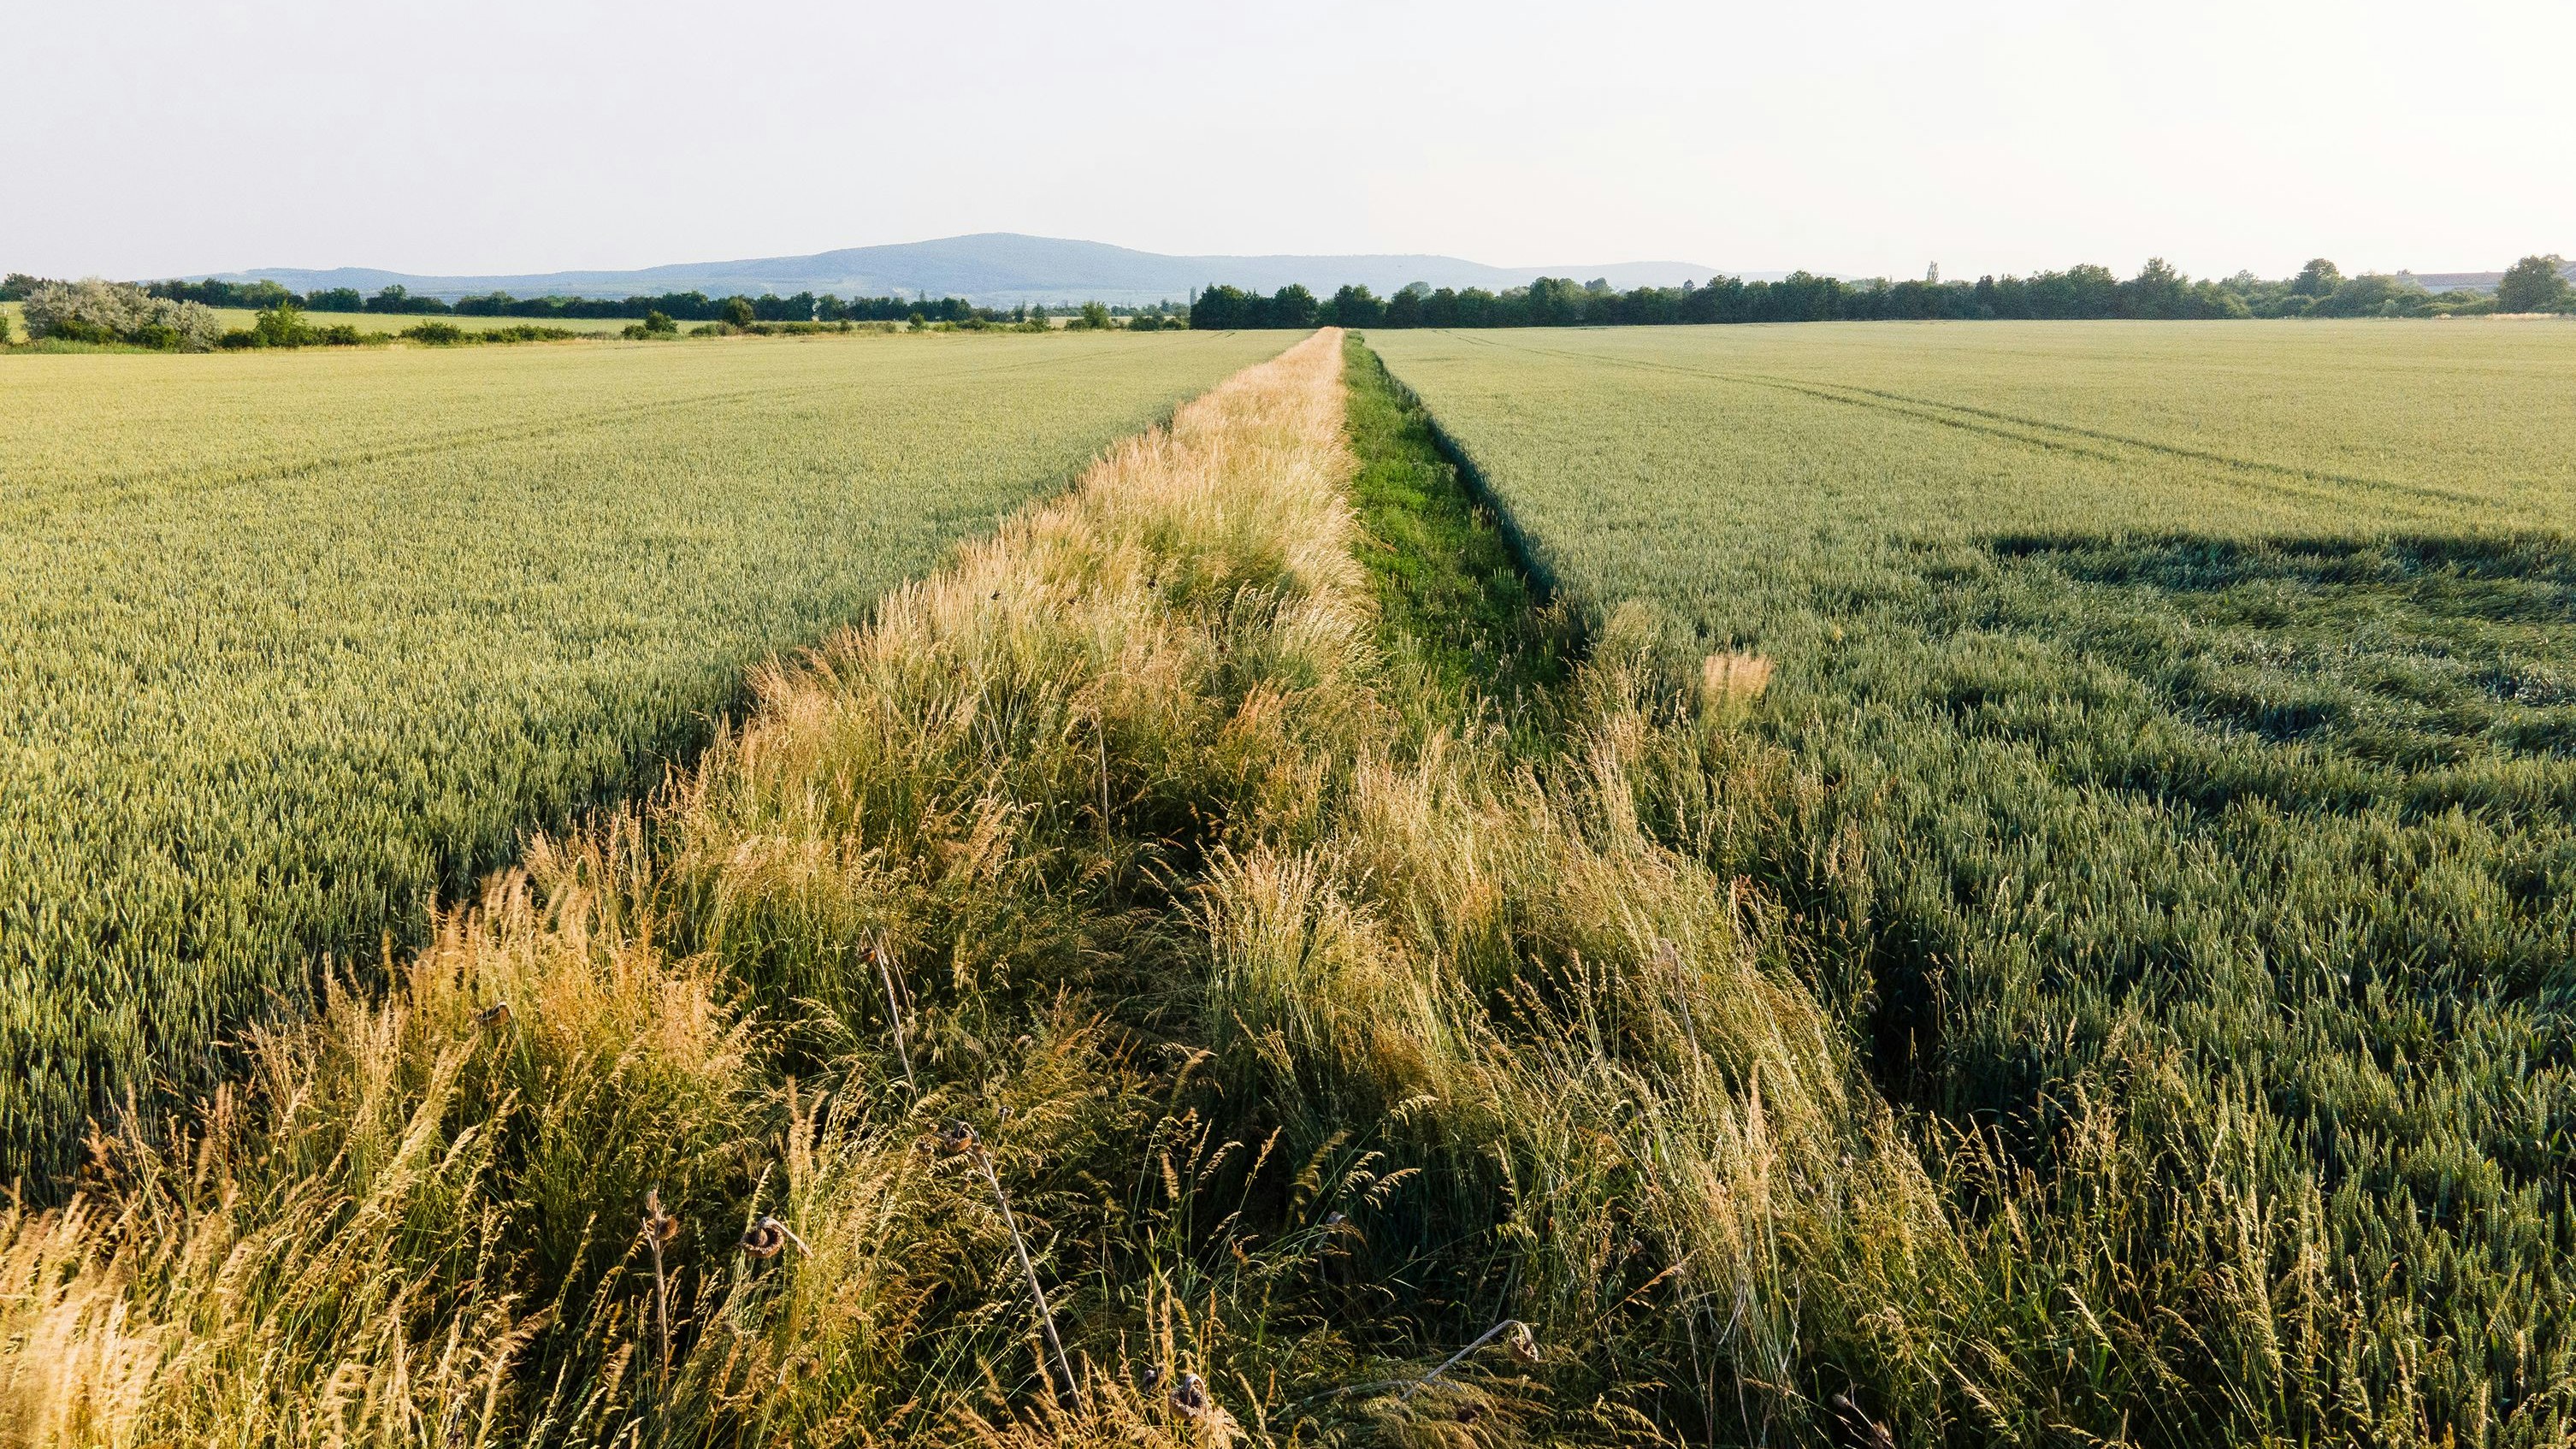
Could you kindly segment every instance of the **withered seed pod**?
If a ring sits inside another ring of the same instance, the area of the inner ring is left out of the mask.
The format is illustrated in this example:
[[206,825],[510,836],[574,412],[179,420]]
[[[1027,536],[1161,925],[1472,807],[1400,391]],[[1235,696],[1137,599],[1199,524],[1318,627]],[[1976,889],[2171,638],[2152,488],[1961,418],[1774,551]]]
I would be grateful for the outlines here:
[[764,1259],[776,1256],[787,1243],[789,1235],[783,1224],[771,1216],[764,1216],[742,1235],[741,1245],[745,1251]]
[[668,1244],[676,1238],[680,1225],[675,1217],[662,1210],[656,1188],[647,1191],[640,1223],[641,1232],[647,1241],[656,1244]]

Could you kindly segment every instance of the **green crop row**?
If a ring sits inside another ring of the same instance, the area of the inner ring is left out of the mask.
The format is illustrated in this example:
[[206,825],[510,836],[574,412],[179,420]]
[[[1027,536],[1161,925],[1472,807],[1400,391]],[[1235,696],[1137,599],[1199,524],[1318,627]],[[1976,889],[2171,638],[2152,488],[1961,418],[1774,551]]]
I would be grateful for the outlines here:
[[512,856],[527,830],[651,784],[740,698],[747,669],[861,618],[881,591],[1188,396],[1283,344],[1278,337],[969,337],[900,346],[833,339],[749,349],[497,349],[200,357],[38,355],[0,361],[0,778],[0,1183],[68,1162],[86,1114],[208,1080],[226,1034],[264,1011],[302,1001],[324,956],[364,968],[426,928],[425,899],[455,893]]
[[1986,1245],[1982,1283],[1949,1320],[2013,1362],[1950,1341],[1961,1381],[2011,1385],[1993,1424],[2054,1424],[2069,1442],[2560,1442],[2576,1385],[2576,763],[2576,331],[2488,325],[2161,328],[2115,323],[1384,334],[1371,340],[1483,477],[1540,570],[1598,619],[1634,599],[1651,605],[1668,658],[1753,653],[1771,662],[1756,726],[1796,761],[1804,789],[1745,834],[1695,844],[1787,905],[1810,948],[1799,958],[1943,1184],[1955,1222]]

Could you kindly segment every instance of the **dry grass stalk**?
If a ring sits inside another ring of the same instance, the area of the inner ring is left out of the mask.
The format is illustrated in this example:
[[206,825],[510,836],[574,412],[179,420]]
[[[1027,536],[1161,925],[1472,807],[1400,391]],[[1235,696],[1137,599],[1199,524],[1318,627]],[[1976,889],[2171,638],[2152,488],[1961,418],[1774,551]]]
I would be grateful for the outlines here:
[[653,1267],[655,1290],[655,1311],[659,1348],[657,1361],[659,1374],[667,1381],[671,1355],[671,1335],[668,1287],[664,1258],[664,1246],[676,1238],[679,1226],[676,1218],[662,1209],[659,1198],[659,1187],[647,1190],[639,1230],[649,1249]]
[[1719,713],[1750,705],[1766,692],[1773,670],[1773,661],[1766,656],[1749,652],[1730,650],[1708,654],[1703,662],[1700,684],[1700,698],[1703,710]]
[[885,994],[888,1018],[909,1094],[917,1100],[919,1090],[904,1032],[900,998],[891,961],[891,950],[881,936],[866,948],[867,957],[877,965]]
[[1397,1396],[1399,1402],[1407,1400],[1469,1357],[1478,1349],[1500,1337],[1515,1358],[1527,1365],[1536,1365],[1541,1359],[1534,1334],[1527,1324],[1519,1320],[1506,1318],[1497,1323],[1417,1380],[1407,1385]]
[[990,1158],[973,1129],[961,1121],[944,1128],[938,1139],[945,1150],[970,1156],[987,1184],[1017,1255],[1045,1349],[1045,1370],[1055,1380],[1060,1406],[1072,1408],[1080,1396],[1080,1385],[1062,1343],[1053,1314],[1007,1196]]

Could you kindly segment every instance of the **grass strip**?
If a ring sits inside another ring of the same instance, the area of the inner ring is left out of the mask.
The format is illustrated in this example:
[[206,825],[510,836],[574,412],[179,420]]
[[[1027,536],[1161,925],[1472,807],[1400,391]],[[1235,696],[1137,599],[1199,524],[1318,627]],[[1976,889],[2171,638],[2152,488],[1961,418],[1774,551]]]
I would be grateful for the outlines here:
[[1369,574],[1379,613],[1378,643],[1392,661],[1419,674],[1410,691],[1446,701],[1459,717],[1495,711],[1526,745],[1549,739],[1549,708],[1571,674],[1577,647],[1562,610],[1554,609],[1522,568],[1495,516],[1442,444],[1428,414],[1398,386],[1359,337],[1345,341],[1348,434],[1359,463],[1349,490],[1364,538],[1358,554]]

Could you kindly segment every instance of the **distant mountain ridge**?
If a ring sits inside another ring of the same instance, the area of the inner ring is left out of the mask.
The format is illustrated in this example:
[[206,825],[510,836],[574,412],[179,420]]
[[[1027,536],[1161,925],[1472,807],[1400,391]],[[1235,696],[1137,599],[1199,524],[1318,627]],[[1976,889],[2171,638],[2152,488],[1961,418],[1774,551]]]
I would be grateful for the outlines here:
[[612,297],[696,290],[712,295],[828,293],[845,297],[900,295],[960,296],[985,305],[1098,301],[1120,306],[1185,300],[1194,289],[1223,283],[1264,292],[1299,283],[1324,295],[1344,284],[1364,284],[1383,296],[1417,280],[1436,287],[1501,289],[1525,285],[1540,275],[1607,280],[1618,289],[1708,280],[1717,269],[1696,263],[1652,261],[1566,266],[1499,267],[1437,255],[1168,256],[1100,243],[1003,233],[986,233],[927,241],[841,249],[809,255],[609,270],[482,276],[428,276],[364,268],[307,269],[271,268],[221,275],[228,281],[273,280],[296,292],[350,286],[372,293],[390,285],[449,300],[501,290],[517,296]]

